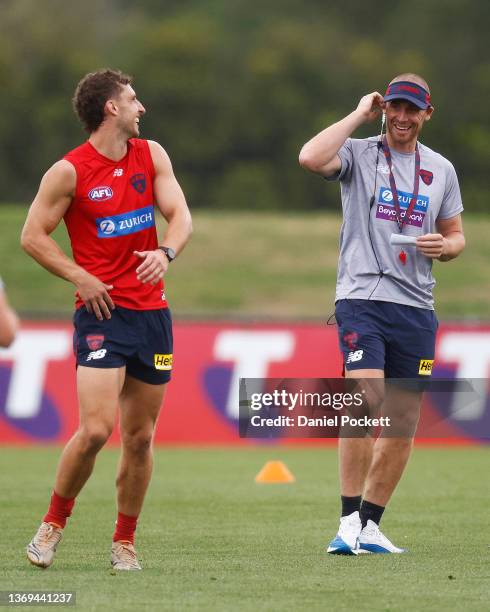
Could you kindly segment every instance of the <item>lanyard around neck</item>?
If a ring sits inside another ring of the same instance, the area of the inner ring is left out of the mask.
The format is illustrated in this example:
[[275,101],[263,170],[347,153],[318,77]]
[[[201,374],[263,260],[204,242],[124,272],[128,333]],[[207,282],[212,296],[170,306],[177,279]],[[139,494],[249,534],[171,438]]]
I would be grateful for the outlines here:
[[413,211],[417,201],[419,189],[420,169],[420,155],[418,145],[416,143],[415,156],[415,164],[414,181],[412,193],[412,197],[404,215],[402,213],[398,198],[398,194],[395,180],[392,169],[392,159],[390,149],[385,135],[382,142],[382,147],[389,169],[389,180],[395,209],[396,219],[400,233],[402,233],[404,224],[406,223]]

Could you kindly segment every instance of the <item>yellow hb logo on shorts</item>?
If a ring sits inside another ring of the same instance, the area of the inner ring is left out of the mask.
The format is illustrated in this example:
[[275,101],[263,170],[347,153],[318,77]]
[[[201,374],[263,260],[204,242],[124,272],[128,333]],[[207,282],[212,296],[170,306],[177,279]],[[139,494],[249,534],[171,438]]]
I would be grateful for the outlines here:
[[171,354],[154,354],[154,365],[157,370],[172,370],[173,355]]
[[422,359],[420,360],[419,369],[419,375],[423,375],[430,376],[432,372],[433,364],[434,360],[428,360]]

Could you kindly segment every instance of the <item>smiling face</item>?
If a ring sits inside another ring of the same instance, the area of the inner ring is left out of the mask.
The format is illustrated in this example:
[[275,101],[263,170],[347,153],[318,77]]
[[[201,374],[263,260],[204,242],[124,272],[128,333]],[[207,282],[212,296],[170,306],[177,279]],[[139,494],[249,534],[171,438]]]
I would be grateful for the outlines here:
[[123,86],[117,97],[110,101],[113,105],[115,119],[118,129],[129,138],[139,137],[139,125],[140,117],[146,112],[143,106],[136,96],[134,89],[129,84]]
[[416,141],[424,123],[429,119],[432,113],[432,106],[425,110],[421,109],[407,100],[399,99],[395,99],[386,103],[386,114],[387,136],[390,147],[403,152],[411,152],[415,150]]

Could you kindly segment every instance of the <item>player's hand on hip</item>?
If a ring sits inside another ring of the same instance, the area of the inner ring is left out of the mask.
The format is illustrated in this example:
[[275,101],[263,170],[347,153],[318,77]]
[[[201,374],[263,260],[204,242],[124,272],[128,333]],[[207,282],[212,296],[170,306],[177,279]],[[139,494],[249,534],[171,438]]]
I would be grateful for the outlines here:
[[92,313],[96,316],[98,320],[111,319],[111,311],[115,306],[108,292],[113,289],[113,285],[108,285],[103,282],[92,274],[85,272],[81,278],[76,284],[77,288],[77,292],[80,298],[84,303],[88,312]]
[[416,238],[416,247],[418,251],[427,257],[434,259],[438,258],[444,254],[445,244],[445,239],[440,233],[432,234],[429,233]]
[[357,107],[356,111],[362,115],[365,121],[370,122],[376,120],[384,109],[385,107],[385,103],[382,95],[378,92],[373,92],[362,97]]
[[136,270],[137,278],[143,283],[157,284],[164,277],[169,265],[169,261],[163,251],[159,249],[141,252],[137,251],[133,252],[135,256],[143,260]]

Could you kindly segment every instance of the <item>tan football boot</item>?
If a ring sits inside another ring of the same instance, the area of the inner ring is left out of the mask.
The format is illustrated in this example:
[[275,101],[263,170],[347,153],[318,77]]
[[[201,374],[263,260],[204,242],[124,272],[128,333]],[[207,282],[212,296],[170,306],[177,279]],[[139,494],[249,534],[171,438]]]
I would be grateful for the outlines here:
[[46,568],[52,564],[57,547],[62,538],[62,534],[63,530],[49,523],[43,522],[32,540],[27,547],[27,557],[31,563],[39,567]]
[[112,542],[111,557],[111,561],[112,567],[116,570],[140,570],[142,569],[138,561],[134,546],[130,542],[122,541]]

